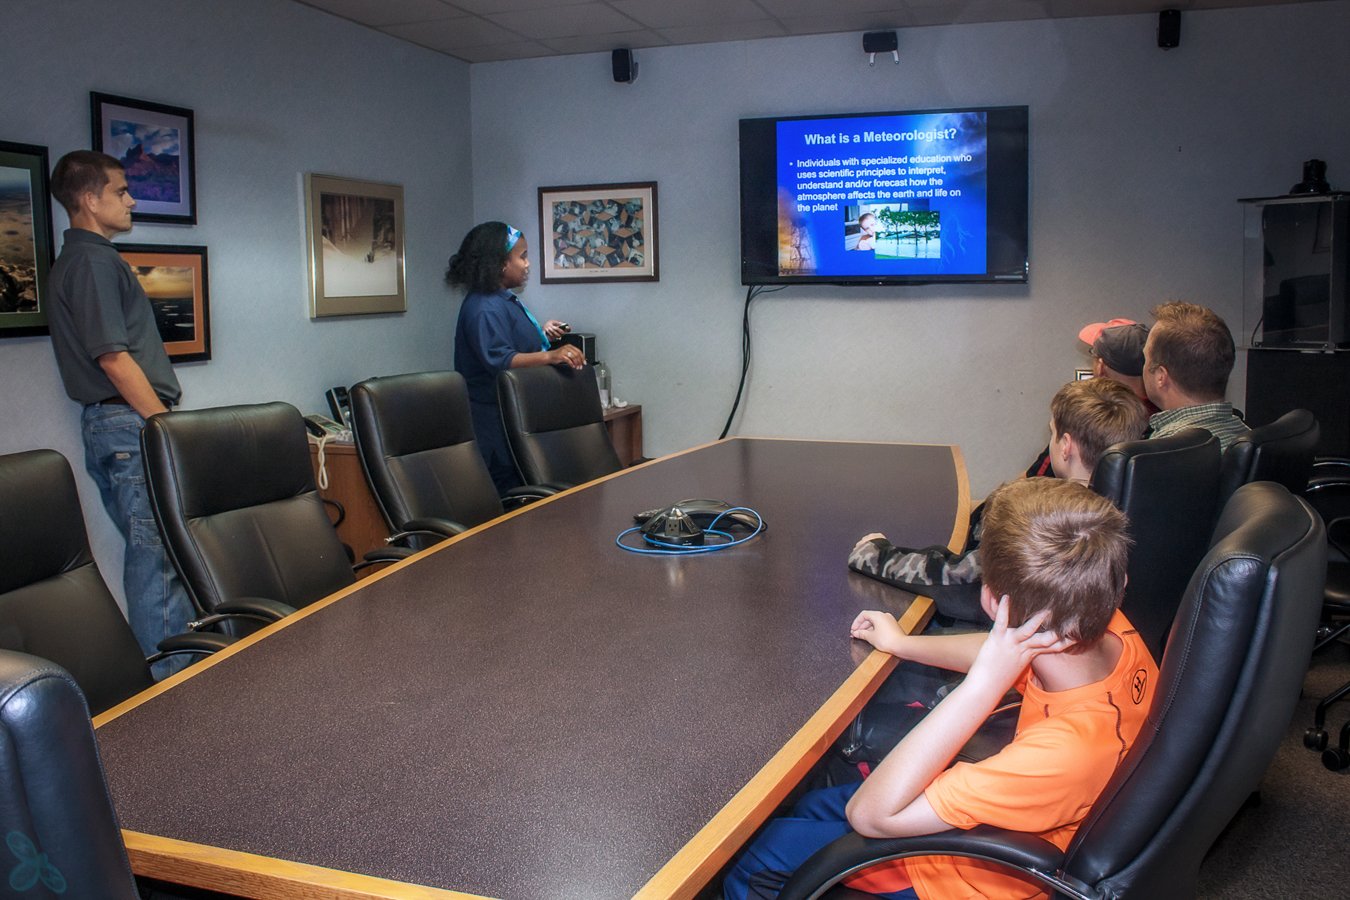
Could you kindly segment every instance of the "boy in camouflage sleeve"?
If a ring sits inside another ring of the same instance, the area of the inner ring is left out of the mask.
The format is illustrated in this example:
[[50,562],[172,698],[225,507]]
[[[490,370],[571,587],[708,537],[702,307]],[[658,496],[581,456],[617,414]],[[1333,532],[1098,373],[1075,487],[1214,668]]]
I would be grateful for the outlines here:
[[[1101,453],[1116,443],[1141,439],[1148,421],[1145,408],[1134,392],[1119,382],[1106,377],[1067,383],[1052,399],[1050,429],[1050,462],[1056,477],[1087,485]],[[856,545],[847,560],[850,569],[935,600],[938,613],[954,620],[984,623],[986,619],[980,607],[982,572],[979,545],[984,523],[976,521],[964,552],[955,554],[940,545],[917,549],[891,545],[881,533],[866,534]]]

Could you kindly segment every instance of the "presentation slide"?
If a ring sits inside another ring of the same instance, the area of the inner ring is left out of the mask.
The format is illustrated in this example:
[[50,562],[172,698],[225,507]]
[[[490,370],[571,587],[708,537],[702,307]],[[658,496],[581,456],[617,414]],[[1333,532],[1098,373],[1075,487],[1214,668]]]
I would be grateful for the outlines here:
[[986,112],[947,113],[777,121],[778,274],[823,276],[978,275],[986,273],[988,132]]

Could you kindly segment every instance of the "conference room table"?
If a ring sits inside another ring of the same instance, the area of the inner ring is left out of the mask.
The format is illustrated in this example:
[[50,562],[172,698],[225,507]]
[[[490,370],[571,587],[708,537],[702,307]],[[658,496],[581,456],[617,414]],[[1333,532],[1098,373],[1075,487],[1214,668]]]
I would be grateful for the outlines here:
[[[253,898],[495,898],[499,900],[690,899],[706,886],[819,759],[895,664],[848,635],[849,623],[861,608],[892,610],[913,630],[931,614],[929,602],[847,570],[846,556],[862,534],[884,531],[896,544],[960,546],[966,530],[970,498],[959,448],[947,446],[733,438],[644,464],[539,502],[444,542],[272,625],[95,719],[106,775],[136,874]],[[638,512],[701,496],[754,508],[768,525],[761,535],[726,551],[677,557],[631,554],[614,543]]]

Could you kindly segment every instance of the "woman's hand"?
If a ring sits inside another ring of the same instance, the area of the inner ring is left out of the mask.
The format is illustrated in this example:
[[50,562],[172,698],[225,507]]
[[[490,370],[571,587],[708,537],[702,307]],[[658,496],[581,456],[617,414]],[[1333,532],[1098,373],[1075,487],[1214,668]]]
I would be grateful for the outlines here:
[[569,344],[546,351],[545,355],[547,364],[560,365],[567,365],[574,369],[582,369],[586,363],[584,355],[580,350]]
[[556,320],[549,320],[542,325],[543,329],[547,337],[551,343],[555,342],[571,330],[566,323]]

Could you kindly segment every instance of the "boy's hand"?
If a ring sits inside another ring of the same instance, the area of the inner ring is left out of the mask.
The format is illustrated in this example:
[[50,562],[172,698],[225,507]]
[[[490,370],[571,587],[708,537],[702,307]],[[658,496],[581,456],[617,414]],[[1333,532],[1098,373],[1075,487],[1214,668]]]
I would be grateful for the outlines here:
[[1016,628],[1009,628],[1009,598],[1005,595],[999,601],[994,622],[994,626],[977,655],[966,680],[973,685],[981,685],[1000,695],[1008,690],[1036,657],[1044,653],[1060,653],[1075,642],[1053,632],[1039,630],[1049,615],[1049,610],[1043,610]]
[[852,553],[856,554],[864,545],[875,539],[885,539],[885,535],[880,533],[872,533],[865,536],[858,541],[853,549]]
[[865,610],[858,614],[850,628],[851,637],[869,642],[876,649],[895,654],[897,645],[904,640],[904,635],[893,615],[879,611]]

